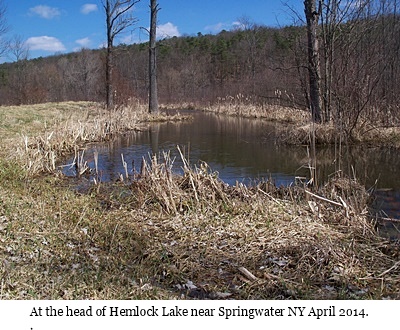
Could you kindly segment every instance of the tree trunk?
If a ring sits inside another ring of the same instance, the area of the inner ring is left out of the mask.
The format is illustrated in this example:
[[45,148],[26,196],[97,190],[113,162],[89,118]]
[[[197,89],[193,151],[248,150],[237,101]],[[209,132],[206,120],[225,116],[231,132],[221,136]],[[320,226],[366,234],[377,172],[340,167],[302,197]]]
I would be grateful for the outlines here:
[[113,44],[115,37],[131,26],[136,23],[136,19],[129,13],[135,4],[141,0],[102,0],[102,2],[106,16],[107,40],[106,70],[106,100],[107,108],[110,109],[114,107],[114,101],[113,72],[114,61],[113,60]]
[[308,52],[308,67],[309,77],[310,97],[310,101],[312,117],[313,122],[321,122],[321,106],[320,83],[320,65],[319,54],[318,31],[318,22],[321,9],[322,9],[321,0],[319,2],[319,9],[317,13],[316,0],[305,0],[304,3],[307,26]]
[[158,7],[157,0],[151,0],[151,6],[150,4],[151,11],[150,34],[149,59],[149,79],[150,83],[149,90],[149,113],[157,114],[159,110],[158,107],[157,82],[157,73],[156,50],[156,33],[157,17]]
[[114,105],[113,98],[112,73],[113,69],[113,59],[112,61],[113,53],[112,55],[113,47],[112,21],[112,15],[111,11],[110,2],[107,0],[106,3],[106,14],[107,36],[107,43],[106,66],[106,103],[107,109],[112,109],[113,105]]
[[108,46],[107,48],[106,69],[106,101],[107,109],[112,109],[113,105],[114,107],[113,92],[112,72],[113,67],[112,54],[112,47]]

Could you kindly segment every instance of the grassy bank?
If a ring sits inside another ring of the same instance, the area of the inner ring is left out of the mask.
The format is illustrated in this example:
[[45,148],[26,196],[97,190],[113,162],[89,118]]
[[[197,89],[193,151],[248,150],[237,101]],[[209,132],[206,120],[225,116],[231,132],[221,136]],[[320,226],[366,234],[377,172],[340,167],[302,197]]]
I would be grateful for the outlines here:
[[65,154],[72,154],[84,148],[86,144],[110,140],[115,136],[134,130],[146,130],[149,122],[160,121],[189,120],[188,116],[175,115],[171,116],[164,114],[156,116],[149,114],[147,106],[138,103],[122,107],[109,111],[97,103],[87,102],[65,102],[61,103],[51,103],[23,106],[0,107],[0,134],[5,142],[3,150],[4,156],[19,160],[29,173],[54,172],[56,168],[56,164]]
[[[50,159],[56,160],[63,153],[90,142],[112,137],[103,129],[109,122],[97,105],[88,103],[37,106],[30,108],[0,108],[1,124],[0,137],[6,142],[1,152],[0,165],[0,256],[0,299],[172,299],[176,298],[255,299],[400,299],[400,278],[399,249],[378,236],[366,216],[365,207],[367,196],[362,187],[352,180],[337,180],[314,192],[307,192],[302,188],[278,189],[266,183],[253,187],[224,185],[205,163],[196,168],[186,163],[183,176],[173,175],[170,170],[171,162],[168,156],[148,161],[142,176],[121,182],[87,185],[78,189],[76,179],[68,179],[52,170],[47,155],[54,152]],[[148,118],[132,107],[129,112],[136,121],[126,119],[112,125],[114,132],[125,129],[138,129]]]
[[[333,124],[332,122],[325,124],[312,124],[309,112],[303,109],[278,105],[257,105],[247,100],[241,95],[234,97],[227,97],[216,103],[202,108],[207,111],[233,116],[239,116],[253,118],[258,118],[273,122],[283,123],[284,125],[280,127],[280,132],[278,138],[281,143],[297,145],[310,143],[312,132],[315,132],[316,144],[330,144],[339,143],[354,144],[361,143],[370,145],[400,147],[400,127],[399,120],[393,117],[389,122],[382,122],[380,118],[364,113],[360,114],[354,128],[350,131]],[[353,125],[352,123],[342,124],[348,127]]]

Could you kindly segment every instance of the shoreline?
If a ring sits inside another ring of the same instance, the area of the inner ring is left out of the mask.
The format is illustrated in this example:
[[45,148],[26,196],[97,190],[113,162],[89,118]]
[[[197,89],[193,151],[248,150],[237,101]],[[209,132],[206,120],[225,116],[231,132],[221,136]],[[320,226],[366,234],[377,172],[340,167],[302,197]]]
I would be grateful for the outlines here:
[[[0,274],[4,281],[0,299],[381,299],[400,299],[399,247],[380,237],[365,213],[367,193],[357,182],[349,179],[333,180],[310,195],[301,186],[282,190],[264,183],[250,188],[243,185],[227,186],[220,181],[208,166],[194,168],[186,162],[183,175],[175,176],[168,171],[170,159],[147,164],[145,174],[132,181],[93,184],[84,192],[75,191],[76,180],[67,178],[52,170],[52,163],[65,151],[105,136],[106,120],[94,104],[71,103],[13,109],[0,109],[3,120],[0,135],[5,144],[0,157],[0,237],[2,241]],[[132,129],[144,121],[126,108],[124,115],[116,115],[110,128],[116,132],[128,126]]]
[[263,105],[259,106],[251,104],[245,104],[235,101],[232,103],[219,103],[203,107],[199,106],[202,110],[224,115],[258,119],[272,122],[283,123],[286,127],[281,132],[278,141],[283,144],[296,145],[310,144],[310,135],[315,131],[315,139],[317,145],[337,144],[342,143],[343,145],[362,144],[373,146],[382,146],[400,148],[400,124],[396,125],[392,124],[390,125],[376,124],[370,121],[369,118],[361,118],[360,122],[350,134],[331,122],[319,124],[312,123],[310,113],[303,109],[280,106],[281,105]]

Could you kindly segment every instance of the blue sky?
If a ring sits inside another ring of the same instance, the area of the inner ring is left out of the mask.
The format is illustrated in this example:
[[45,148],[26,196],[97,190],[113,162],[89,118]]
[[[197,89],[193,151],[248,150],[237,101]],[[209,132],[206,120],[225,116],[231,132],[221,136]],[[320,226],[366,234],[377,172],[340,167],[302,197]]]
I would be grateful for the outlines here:
[[[101,0],[2,0],[7,8],[7,20],[10,26],[9,37],[17,35],[24,40],[29,47],[29,57],[47,56],[57,53],[66,53],[76,51],[82,48],[99,48],[105,43],[105,17]],[[291,24],[294,19],[285,3],[301,13],[303,0],[159,0],[158,29],[160,36],[167,37],[187,35],[195,35],[199,32],[204,34],[217,33],[224,29],[229,30],[235,27],[239,18],[245,16],[249,18],[256,23],[271,26]],[[128,43],[146,41],[148,37],[141,27],[147,28],[149,24],[149,0],[141,0],[135,7],[133,13],[139,21],[133,28],[123,34],[116,40],[117,44],[121,42]],[[8,58],[3,60],[13,60]]]

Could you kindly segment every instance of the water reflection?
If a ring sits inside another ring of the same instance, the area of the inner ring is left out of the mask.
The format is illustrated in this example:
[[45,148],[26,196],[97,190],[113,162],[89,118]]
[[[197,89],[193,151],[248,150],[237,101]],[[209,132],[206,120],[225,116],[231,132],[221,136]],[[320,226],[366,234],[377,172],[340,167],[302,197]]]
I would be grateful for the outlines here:
[[[176,146],[180,146],[191,164],[197,164],[201,161],[205,161],[213,171],[217,171],[221,179],[229,184],[234,184],[238,181],[248,183],[254,180],[273,179],[276,185],[291,185],[297,176],[309,178],[309,160],[307,146],[292,147],[277,145],[275,139],[276,125],[259,120],[221,116],[209,113],[193,112],[193,121],[160,123],[152,124],[149,131],[141,132],[134,132],[92,149],[86,150],[85,154],[89,167],[95,168],[93,154],[96,149],[99,155],[98,167],[101,181],[117,180],[125,171],[121,158],[122,153],[130,173],[139,172],[142,158],[154,154],[160,154],[164,151],[170,151],[171,157],[175,159],[175,170],[179,171],[182,164]],[[335,147],[325,147],[317,149],[317,170],[319,178],[325,179],[339,171],[355,176],[368,188],[373,186],[388,189],[390,197],[378,195],[381,204],[386,205],[389,199],[390,207],[394,208],[391,217],[400,218],[399,202],[400,198],[399,154],[395,149],[383,148],[349,147],[342,150],[343,157],[339,157]],[[64,173],[71,176],[75,175],[73,168],[65,168]],[[389,198],[394,198],[396,203],[391,202]]]

